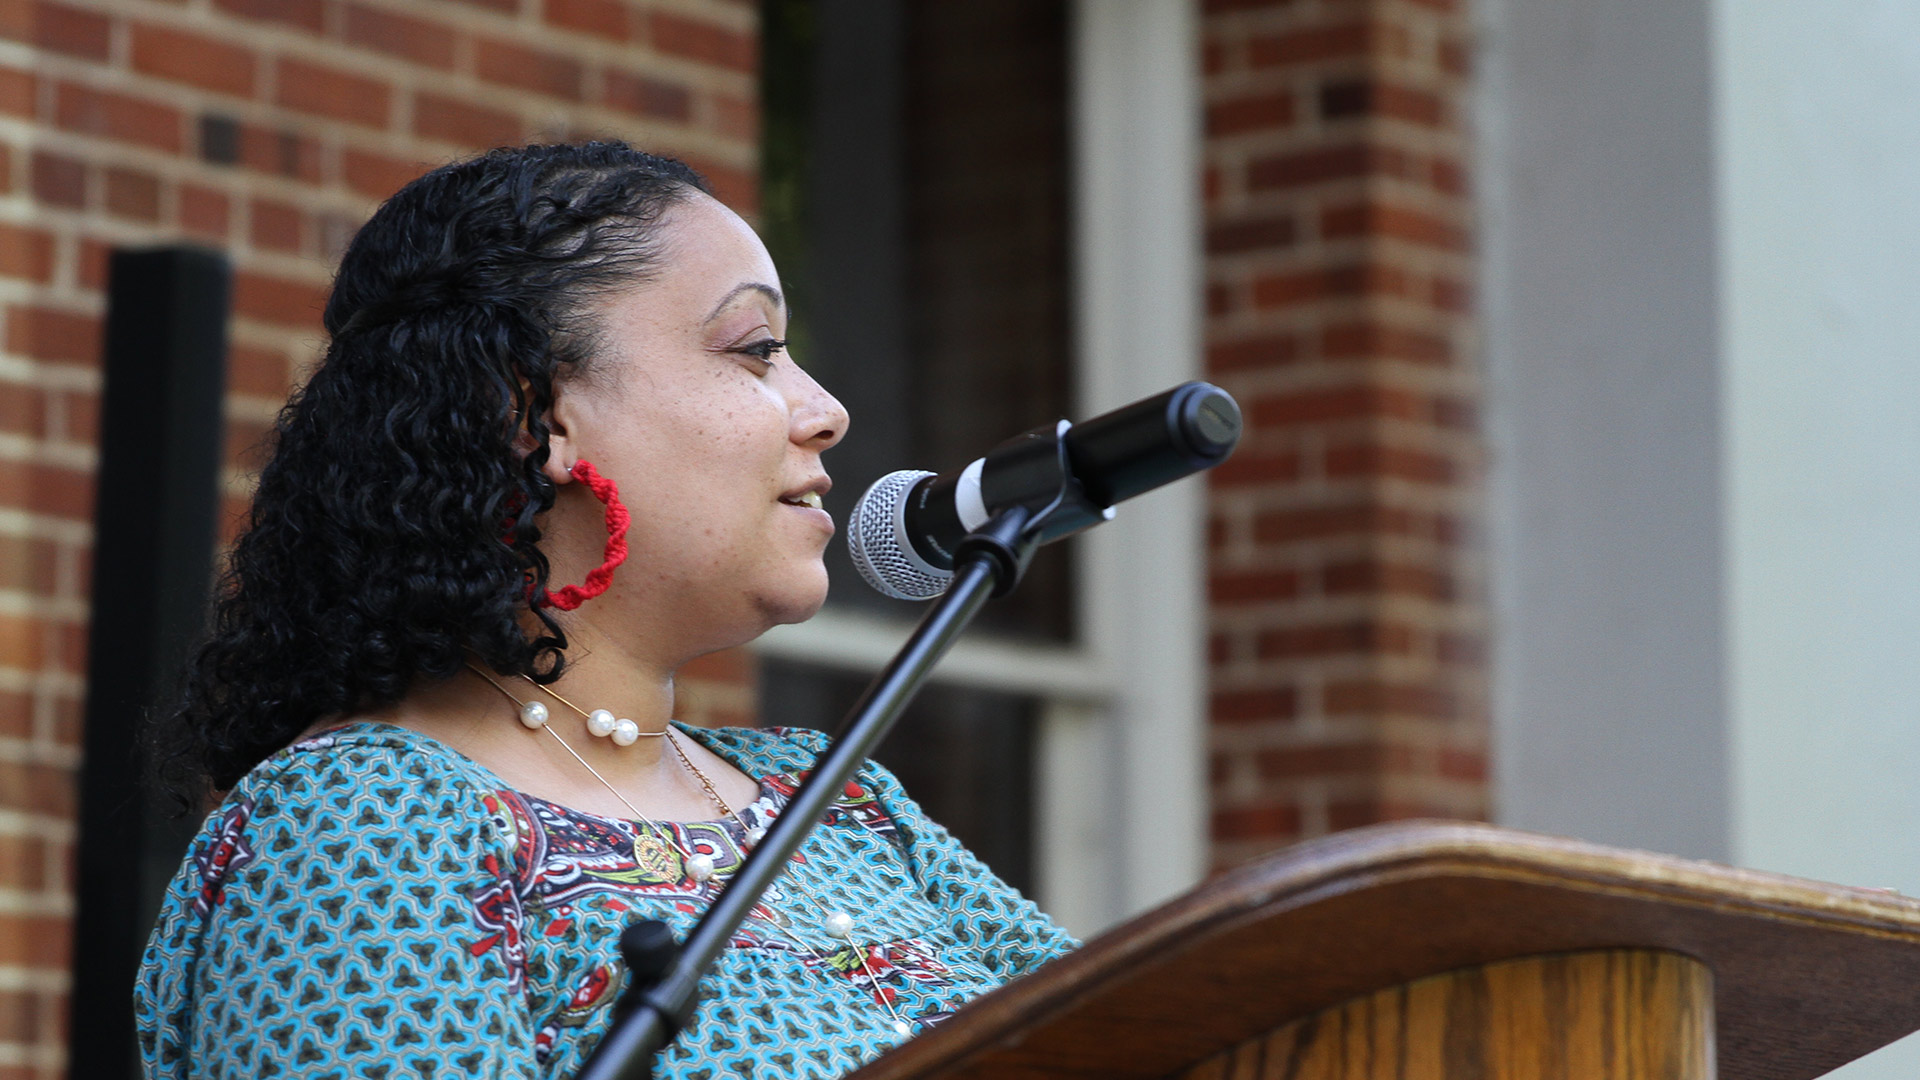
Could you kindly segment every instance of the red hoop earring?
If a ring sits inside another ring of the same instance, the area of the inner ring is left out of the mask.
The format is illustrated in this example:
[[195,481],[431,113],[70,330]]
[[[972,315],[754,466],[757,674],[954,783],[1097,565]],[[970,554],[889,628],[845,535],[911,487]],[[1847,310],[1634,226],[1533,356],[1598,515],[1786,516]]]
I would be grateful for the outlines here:
[[569,471],[574,478],[584,484],[597,500],[606,505],[605,520],[608,533],[603,563],[588,573],[582,585],[565,587],[555,592],[549,592],[546,601],[550,606],[567,611],[575,610],[583,601],[602,595],[610,585],[614,570],[624,562],[628,554],[626,536],[630,523],[630,512],[620,501],[615,483],[599,474],[591,464],[583,459],[576,462]]

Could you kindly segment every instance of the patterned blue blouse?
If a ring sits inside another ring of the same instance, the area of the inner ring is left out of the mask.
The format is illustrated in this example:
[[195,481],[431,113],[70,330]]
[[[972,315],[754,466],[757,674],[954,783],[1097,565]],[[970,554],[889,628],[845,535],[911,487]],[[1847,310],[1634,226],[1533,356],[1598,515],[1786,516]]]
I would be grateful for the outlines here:
[[[394,726],[359,722],[298,742],[256,766],[209,819],[169,891],[145,955],[136,995],[141,1052],[151,1080],[223,1077],[571,1077],[604,1032],[625,978],[616,940],[625,924],[644,917],[665,919],[682,938],[738,865],[749,839],[735,822],[668,823],[671,841],[638,823],[586,814],[509,789],[497,776],[432,739]],[[922,813],[886,769],[868,762],[703,983],[698,1011],[654,1075],[675,1078],[840,1076],[899,1042],[894,1012],[923,1031],[972,998],[1074,948],[1075,942]],[[740,814],[750,828],[775,818],[827,739],[814,731],[680,728],[760,782],[760,799]],[[852,942],[826,935],[816,898],[857,917]],[[704,885],[686,874],[681,851],[711,855],[718,872]]]

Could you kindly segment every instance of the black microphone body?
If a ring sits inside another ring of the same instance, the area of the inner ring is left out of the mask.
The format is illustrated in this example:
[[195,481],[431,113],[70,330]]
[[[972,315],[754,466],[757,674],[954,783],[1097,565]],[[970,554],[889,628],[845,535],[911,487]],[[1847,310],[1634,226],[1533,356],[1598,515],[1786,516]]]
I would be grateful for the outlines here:
[[1241,415],[1232,397],[1217,387],[1196,380],[1075,425],[1063,421],[1008,440],[961,469],[939,474],[899,472],[882,478],[863,496],[847,536],[857,567],[876,589],[905,599],[935,596],[952,568],[955,545],[998,512],[1018,504],[1040,511],[1040,504],[1059,497],[1063,456],[1076,506],[1062,507],[1045,519],[1041,542],[1051,542],[1112,517],[1112,505],[1220,463],[1230,454],[1242,430]]

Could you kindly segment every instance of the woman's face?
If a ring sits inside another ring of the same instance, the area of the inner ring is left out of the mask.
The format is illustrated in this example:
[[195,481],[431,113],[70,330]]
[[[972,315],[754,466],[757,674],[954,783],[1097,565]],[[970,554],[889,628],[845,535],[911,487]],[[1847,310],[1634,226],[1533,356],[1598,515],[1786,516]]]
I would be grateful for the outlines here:
[[564,474],[575,460],[586,459],[615,484],[632,514],[629,557],[606,594],[585,604],[579,612],[607,635],[658,637],[658,646],[692,655],[748,641],[772,625],[808,619],[826,599],[827,579],[821,556],[836,527],[817,502],[830,484],[820,455],[843,437],[849,420],[843,407],[775,344],[786,335],[787,314],[773,263],[757,235],[734,213],[712,198],[698,194],[670,210],[660,226],[665,244],[654,278],[598,307],[600,336],[592,373],[558,387],[552,415],[555,433],[548,475],[563,485],[555,513],[554,587],[576,581],[599,562],[605,538],[602,511],[589,492]]

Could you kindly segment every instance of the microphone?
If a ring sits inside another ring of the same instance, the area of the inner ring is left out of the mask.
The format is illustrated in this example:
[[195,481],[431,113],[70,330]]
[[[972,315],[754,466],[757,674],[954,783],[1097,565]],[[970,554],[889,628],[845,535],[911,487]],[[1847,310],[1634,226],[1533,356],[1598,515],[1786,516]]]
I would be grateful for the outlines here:
[[1080,513],[1056,513],[1043,523],[1042,542],[1051,542],[1113,517],[1112,505],[1220,463],[1231,453],[1242,431],[1242,418],[1234,398],[1216,386],[1195,380],[1075,425],[1063,420],[1010,439],[961,469],[939,474],[908,469],[883,476],[868,489],[852,512],[846,539],[856,568],[871,587],[895,599],[924,600],[944,593],[953,575],[953,551],[960,540],[1009,506],[1049,506],[1061,495],[1063,459]]

